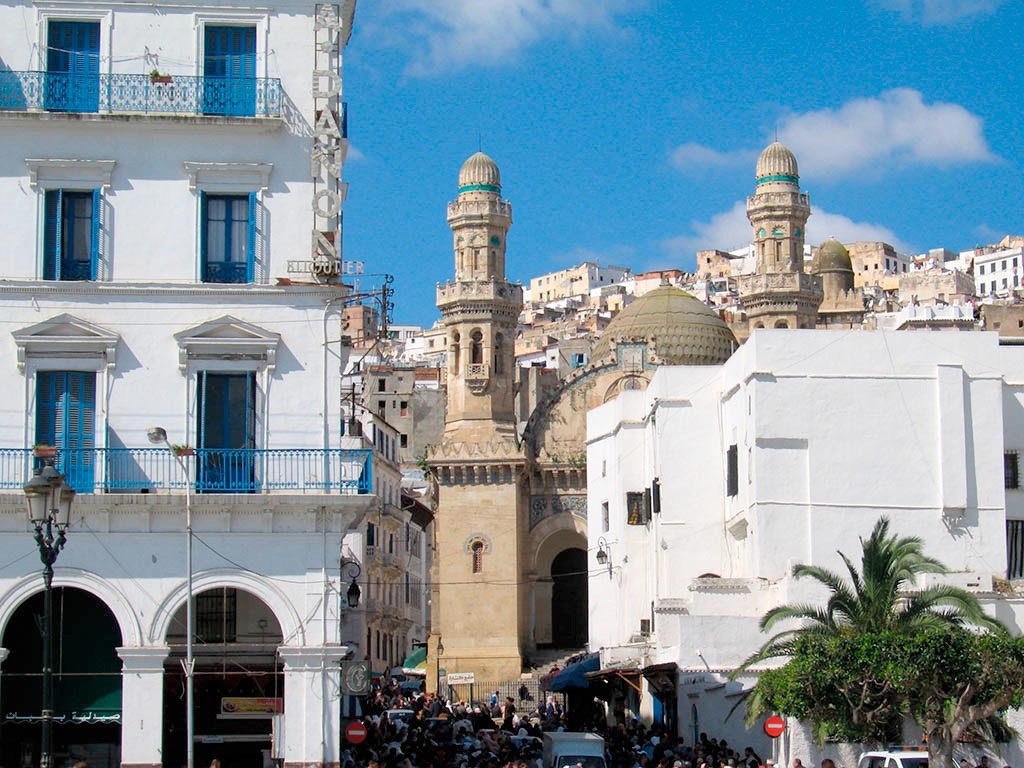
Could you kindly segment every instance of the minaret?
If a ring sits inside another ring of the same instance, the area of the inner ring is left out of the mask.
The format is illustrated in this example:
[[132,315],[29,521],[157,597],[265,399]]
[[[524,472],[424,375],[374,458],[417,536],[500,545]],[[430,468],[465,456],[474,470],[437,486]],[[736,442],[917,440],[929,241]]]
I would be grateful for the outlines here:
[[[521,671],[521,650],[528,630],[521,545],[526,533],[522,483],[524,456],[517,441],[514,402],[515,365],[514,346],[516,326],[522,306],[522,287],[505,280],[506,237],[511,224],[511,205],[501,198],[500,172],[492,159],[481,152],[467,159],[459,174],[459,194],[448,207],[448,221],[453,233],[455,280],[437,288],[437,305],[442,315],[447,347],[447,409],[442,443],[428,450],[428,463],[438,485],[432,603],[432,635],[428,642],[428,687],[435,690],[438,667],[453,672],[473,672],[478,682],[517,679]],[[438,644],[443,644],[443,654],[437,655]]]
[[809,196],[800,191],[798,166],[794,154],[778,141],[771,143],[761,154],[756,164],[756,191],[747,200],[747,215],[753,229],[753,238],[756,255],[756,272],[739,280],[740,297],[745,310],[750,328],[814,328],[822,294],[820,283],[816,278],[804,273],[804,242],[806,222],[810,214]]
[[446,434],[460,440],[491,440],[498,436],[513,438],[515,430],[513,379],[515,330],[522,304],[522,288],[507,282],[505,275],[506,238],[511,222],[511,205],[501,198],[500,173],[494,160],[479,151],[465,162],[459,173],[459,195],[448,207],[448,223],[452,230],[455,262],[455,282],[438,287],[437,302],[447,330],[448,365],[447,370],[448,409],[446,419]]

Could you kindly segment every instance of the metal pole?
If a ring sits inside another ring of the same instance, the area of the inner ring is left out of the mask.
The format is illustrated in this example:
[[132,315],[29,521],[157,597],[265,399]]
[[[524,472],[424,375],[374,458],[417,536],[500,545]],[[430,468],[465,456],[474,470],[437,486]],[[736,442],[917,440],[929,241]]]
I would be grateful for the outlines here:
[[[44,554],[44,625],[43,629],[42,690],[41,722],[42,726],[40,768],[47,768],[51,765],[53,722],[52,648],[53,620],[52,584],[53,576],[52,564]],[[47,540],[52,538],[51,522],[47,522]]]
[[185,665],[186,687],[186,702],[187,768],[194,768],[194,657],[193,638],[194,634],[193,589],[193,542],[191,493],[192,479],[187,461],[179,456],[175,456],[185,475],[186,537],[187,598],[186,607],[186,656]]

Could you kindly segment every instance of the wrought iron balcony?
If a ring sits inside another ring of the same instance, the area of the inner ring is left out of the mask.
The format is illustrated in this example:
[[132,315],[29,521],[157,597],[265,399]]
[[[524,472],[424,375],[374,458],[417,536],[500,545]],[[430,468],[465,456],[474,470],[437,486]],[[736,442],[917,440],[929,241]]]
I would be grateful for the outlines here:
[[[195,457],[184,457],[191,465],[196,493],[306,493],[355,495],[372,493],[372,451],[364,449],[195,449]],[[86,494],[115,493],[146,493],[169,490],[184,491],[186,482],[174,456],[166,448],[107,448],[103,449],[60,449],[54,461],[76,492]],[[21,489],[41,462],[30,449],[9,449],[0,449],[0,489]]]
[[157,77],[141,74],[73,74],[38,71],[9,71],[0,71],[0,110],[27,111],[32,110],[78,113],[126,113],[252,117],[280,117],[282,110],[282,92],[280,79],[274,78],[225,78],[179,75]]

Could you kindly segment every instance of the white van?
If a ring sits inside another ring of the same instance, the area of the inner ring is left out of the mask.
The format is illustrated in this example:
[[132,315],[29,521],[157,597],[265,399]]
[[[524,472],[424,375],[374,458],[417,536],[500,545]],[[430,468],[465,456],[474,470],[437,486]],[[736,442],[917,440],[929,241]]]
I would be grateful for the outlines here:
[[928,752],[914,749],[900,750],[901,749],[891,750],[869,751],[861,754],[858,763],[858,768],[928,768]]

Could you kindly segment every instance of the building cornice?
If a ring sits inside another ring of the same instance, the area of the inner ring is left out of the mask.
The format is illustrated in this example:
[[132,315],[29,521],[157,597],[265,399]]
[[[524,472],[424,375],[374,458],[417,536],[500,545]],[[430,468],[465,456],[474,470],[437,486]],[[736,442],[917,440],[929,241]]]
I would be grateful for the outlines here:
[[36,297],[42,294],[73,296],[125,296],[210,297],[273,296],[299,296],[333,298],[341,294],[346,287],[341,285],[279,286],[247,284],[217,284],[193,283],[176,285],[168,284],[140,284],[58,281],[26,281],[22,282],[0,281],[0,294],[26,295]]

